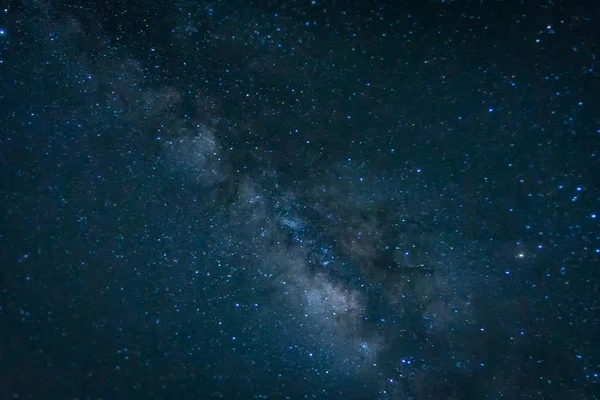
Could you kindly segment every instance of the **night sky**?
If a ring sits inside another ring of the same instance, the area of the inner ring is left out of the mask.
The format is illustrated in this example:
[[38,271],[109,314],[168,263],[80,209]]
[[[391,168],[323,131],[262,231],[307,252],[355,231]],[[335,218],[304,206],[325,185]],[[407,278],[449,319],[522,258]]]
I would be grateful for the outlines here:
[[437,1],[393,2],[263,1],[72,1],[26,0],[0,6],[0,399],[600,399],[600,2],[467,2]]

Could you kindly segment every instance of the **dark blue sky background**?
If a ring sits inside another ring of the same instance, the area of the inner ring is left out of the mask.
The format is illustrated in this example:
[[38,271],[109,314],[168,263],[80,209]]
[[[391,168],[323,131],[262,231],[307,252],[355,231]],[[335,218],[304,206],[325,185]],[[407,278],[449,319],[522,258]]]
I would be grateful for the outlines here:
[[0,8],[0,157],[1,167],[0,274],[0,398],[39,399],[304,399],[595,399],[598,391],[600,211],[599,7],[589,2],[424,2],[390,3],[189,1],[149,2],[61,2],[29,0]]

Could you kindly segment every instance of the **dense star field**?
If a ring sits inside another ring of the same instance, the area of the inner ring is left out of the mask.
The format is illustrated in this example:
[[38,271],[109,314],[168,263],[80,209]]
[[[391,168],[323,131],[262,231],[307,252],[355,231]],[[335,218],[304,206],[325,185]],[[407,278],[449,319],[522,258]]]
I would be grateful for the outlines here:
[[600,392],[600,187],[600,2],[479,2],[425,1],[399,3],[304,1],[71,1],[25,0],[0,7],[0,159],[1,163],[0,276],[0,399],[597,399]]

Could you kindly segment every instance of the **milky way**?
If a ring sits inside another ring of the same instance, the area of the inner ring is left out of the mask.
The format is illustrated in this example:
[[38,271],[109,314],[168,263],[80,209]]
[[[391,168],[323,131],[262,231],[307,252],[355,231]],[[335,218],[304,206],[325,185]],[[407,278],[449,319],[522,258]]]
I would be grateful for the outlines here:
[[0,313],[0,397],[5,398],[133,398],[353,399],[594,398],[600,366],[594,334],[598,329],[599,191],[597,80],[598,10],[585,6],[559,9],[551,2],[532,6],[485,3],[466,6],[444,1],[391,6],[359,4],[349,7],[323,1],[247,3],[176,1],[168,3],[26,1],[0,11],[1,157],[3,167],[2,271]]

